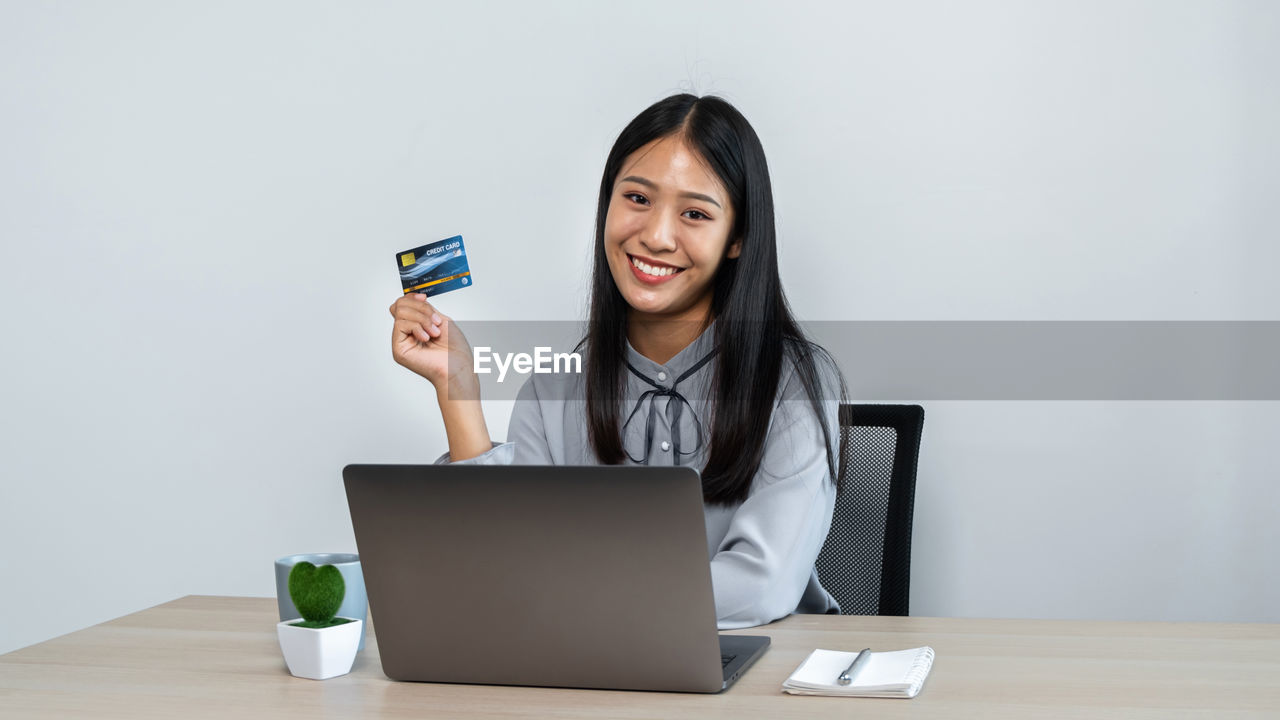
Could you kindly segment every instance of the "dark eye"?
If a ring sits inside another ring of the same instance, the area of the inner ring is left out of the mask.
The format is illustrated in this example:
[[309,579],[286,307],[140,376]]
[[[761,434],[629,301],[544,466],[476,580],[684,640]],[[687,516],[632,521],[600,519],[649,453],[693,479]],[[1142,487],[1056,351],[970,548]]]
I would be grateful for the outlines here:
[[693,213],[699,217],[692,219],[710,219],[709,217],[699,211],[695,210],[690,210],[686,213]]
[[637,198],[641,201],[646,201],[646,199],[641,195],[637,193],[624,193],[623,197],[628,199]]

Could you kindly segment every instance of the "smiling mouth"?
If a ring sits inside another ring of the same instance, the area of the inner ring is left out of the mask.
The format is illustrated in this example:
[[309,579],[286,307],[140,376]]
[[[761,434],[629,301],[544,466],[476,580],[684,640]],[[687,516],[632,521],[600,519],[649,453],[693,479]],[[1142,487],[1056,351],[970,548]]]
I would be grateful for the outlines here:
[[668,277],[682,272],[684,268],[677,268],[669,266],[653,265],[644,262],[633,256],[628,255],[629,260],[634,267],[646,275],[657,278]]

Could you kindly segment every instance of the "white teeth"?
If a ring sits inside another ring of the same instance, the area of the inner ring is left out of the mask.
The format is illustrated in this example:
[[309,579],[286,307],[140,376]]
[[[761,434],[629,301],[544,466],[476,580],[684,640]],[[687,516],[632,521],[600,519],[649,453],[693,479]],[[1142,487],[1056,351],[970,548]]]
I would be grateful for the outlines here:
[[661,277],[674,274],[678,269],[668,267],[658,268],[647,264],[633,257],[632,259],[633,264],[643,272],[649,275]]

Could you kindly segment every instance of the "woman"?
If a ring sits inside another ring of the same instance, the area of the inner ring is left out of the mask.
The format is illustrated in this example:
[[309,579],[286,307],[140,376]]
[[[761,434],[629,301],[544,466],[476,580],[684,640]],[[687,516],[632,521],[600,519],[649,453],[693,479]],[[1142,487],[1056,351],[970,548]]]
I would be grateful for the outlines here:
[[765,624],[793,612],[838,612],[838,605],[820,584],[813,566],[830,526],[836,493],[839,403],[846,397],[843,379],[828,353],[805,339],[788,309],[778,274],[771,185],[762,145],[746,119],[724,99],[680,94],[651,105],[624,129],[607,158],[599,196],[591,304],[582,374],[531,375],[516,399],[506,443],[492,443],[481,411],[470,346],[456,324],[419,295],[403,296],[392,305],[394,360],[431,381],[436,388],[450,450],[436,462],[543,464],[680,464],[701,470],[712,579],[720,629]]

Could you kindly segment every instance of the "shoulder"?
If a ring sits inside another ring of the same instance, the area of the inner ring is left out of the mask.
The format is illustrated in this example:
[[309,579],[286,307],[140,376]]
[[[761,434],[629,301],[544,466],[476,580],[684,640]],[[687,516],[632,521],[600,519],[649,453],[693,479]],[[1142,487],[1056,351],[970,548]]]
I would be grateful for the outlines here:
[[797,435],[815,440],[821,446],[824,439],[830,444],[838,438],[839,408],[846,399],[846,390],[841,372],[833,356],[818,344],[805,340],[789,340],[779,381],[777,395],[769,427],[769,437]]
[[[778,384],[777,403],[800,400],[805,402],[810,400],[840,402],[845,392],[843,376],[836,361],[826,349],[816,343],[803,338],[788,338],[783,341],[783,362]],[[816,398],[809,395],[811,389]]]
[[833,357],[820,346],[808,341],[789,341],[779,382],[778,397],[770,420],[765,449],[754,488],[774,485],[785,480],[795,487],[826,488],[835,474],[834,460],[840,455],[839,407],[845,393],[839,368]]

